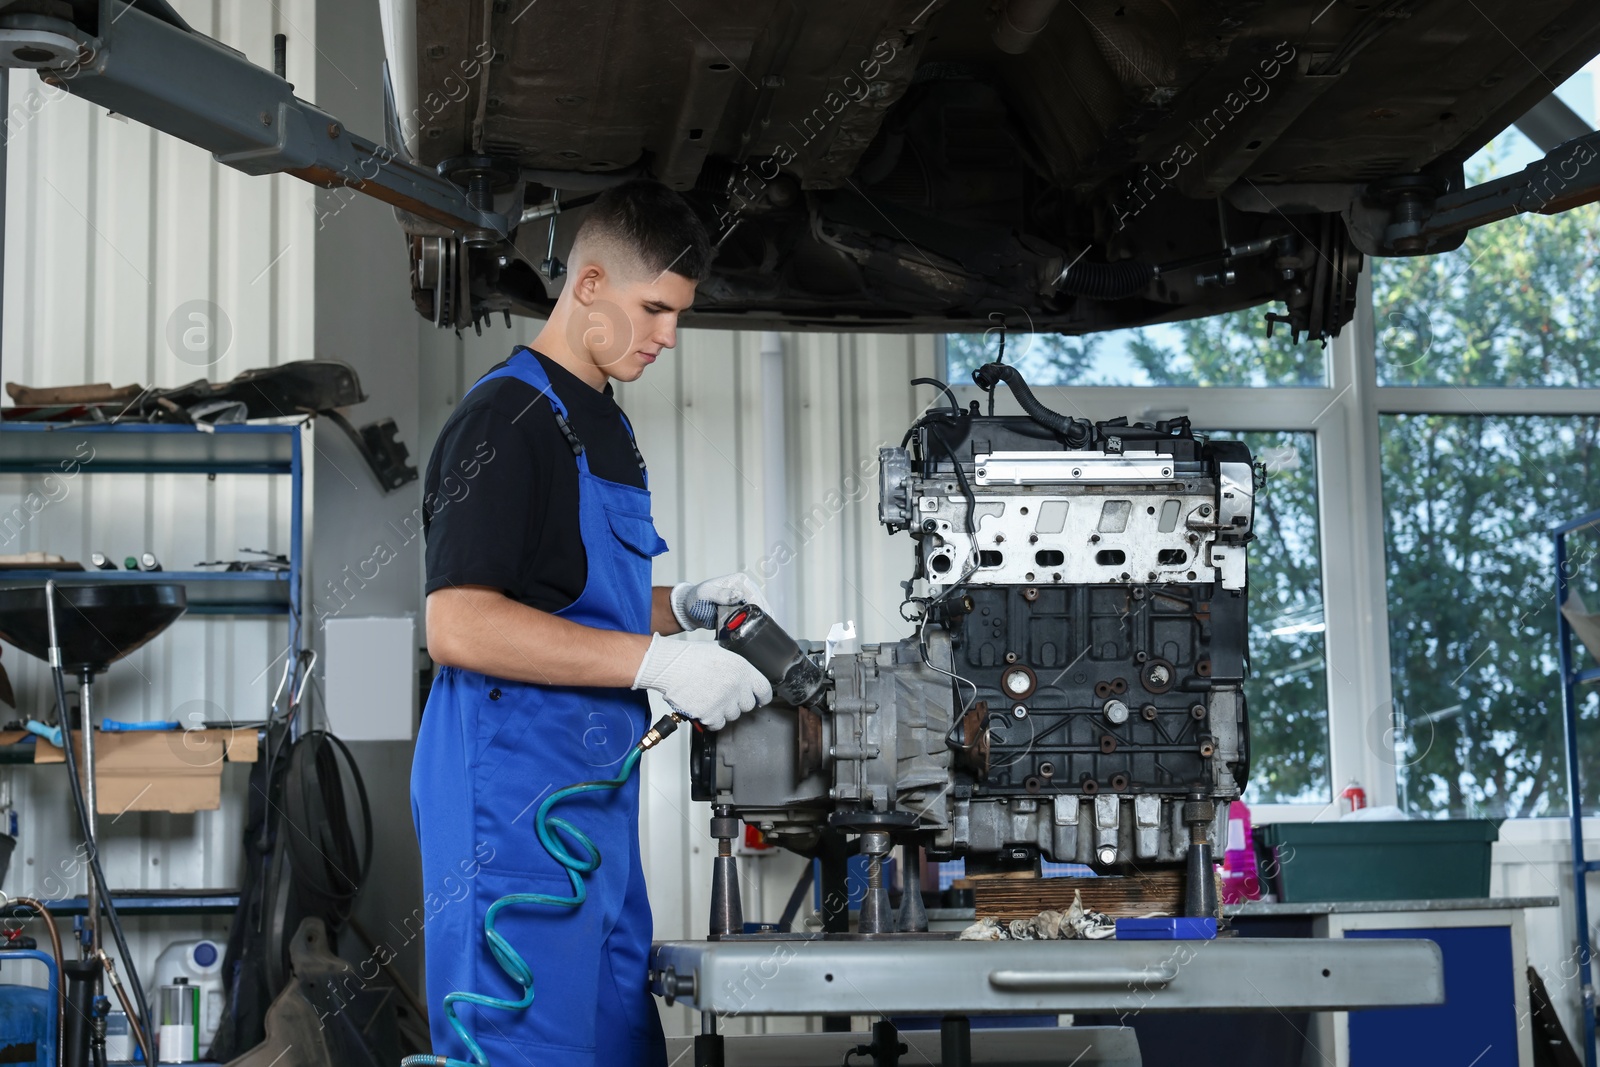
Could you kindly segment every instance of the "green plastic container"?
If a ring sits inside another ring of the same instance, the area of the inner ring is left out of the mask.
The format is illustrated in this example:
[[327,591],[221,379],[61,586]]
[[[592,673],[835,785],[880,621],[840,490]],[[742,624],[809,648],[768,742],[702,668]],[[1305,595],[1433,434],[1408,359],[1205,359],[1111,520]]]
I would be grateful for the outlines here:
[[1271,887],[1281,902],[1309,902],[1483,898],[1489,896],[1491,849],[1498,835],[1498,824],[1490,820],[1411,820],[1273,824],[1255,828],[1263,884]]

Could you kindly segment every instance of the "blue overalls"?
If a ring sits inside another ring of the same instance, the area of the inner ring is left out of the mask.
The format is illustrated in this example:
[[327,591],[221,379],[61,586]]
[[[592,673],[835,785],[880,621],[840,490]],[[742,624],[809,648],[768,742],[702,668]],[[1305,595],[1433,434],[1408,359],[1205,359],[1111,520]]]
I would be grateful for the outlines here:
[[[489,904],[509,893],[539,892],[570,896],[568,877],[539,844],[532,825],[537,806],[551,792],[574,783],[612,777],[649,724],[647,696],[628,689],[552,686],[510,681],[444,665],[433,683],[417,741],[411,780],[412,809],[422,854],[427,989],[433,1053],[472,1059],[444,1016],[442,997],[455,990],[516,999],[522,993],[489,955],[482,922]],[[520,1013],[460,1005],[460,1015],[495,1067],[660,1067],[665,1064],[664,1039],[646,977],[652,927],[638,844],[639,776],[620,789],[578,796],[562,804],[561,815],[591,835],[604,860],[587,879],[588,900],[578,909],[515,905],[498,915],[496,926],[528,963],[536,981],[533,1005]],[[547,398],[576,455],[581,536],[587,558],[587,582],[578,600],[555,614],[584,626],[645,634],[651,633],[651,559],[668,548],[652,524],[649,491],[596,477],[539,360],[520,348],[503,367],[478,381],[510,376],[527,382]]]

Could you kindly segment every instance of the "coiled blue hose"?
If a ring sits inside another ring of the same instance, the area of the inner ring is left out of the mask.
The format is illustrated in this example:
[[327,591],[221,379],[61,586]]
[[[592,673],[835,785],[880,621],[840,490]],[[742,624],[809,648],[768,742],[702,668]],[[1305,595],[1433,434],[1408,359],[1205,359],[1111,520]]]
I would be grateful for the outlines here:
[[485,913],[484,930],[493,957],[507,976],[524,990],[520,998],[513,1000],[459,990],[445,995],[443,1003],[449,1023],[472,1054],[472,1062],[434,1054],[421,1054],[404,1057],[401,1067],[489,1067],[489,1059],[457,1015],[456,1004],[466,1004],[508,1011],[525,1010],[535,999],[533,975],[526,962],[494,926],[498,913],[508,907],[527,904],[576,909],[587,899],[584,877],[599,867],[602,856],[591,838],[569,821],[549,815],[552,808],[568,797],[590,792],[621,788],[632,775],[643,753],[676,725],[669,719],[664,719],[626,757],[616,778],[573,784],[553,793],[539,807],[533,823],[539,840],[549,855],[568,872],[573,896],[565,897],[539,893],[508,894],[496,900]]

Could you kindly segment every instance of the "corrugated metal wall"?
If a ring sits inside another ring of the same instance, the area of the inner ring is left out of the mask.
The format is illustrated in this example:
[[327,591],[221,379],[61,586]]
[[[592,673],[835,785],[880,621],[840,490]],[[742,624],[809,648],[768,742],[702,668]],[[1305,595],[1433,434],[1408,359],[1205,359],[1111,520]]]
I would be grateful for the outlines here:
[[[878,447],[898,443],[907,425],[933,396],[908,386],[909,378],[937,373],[934,339],[927,336],[781,334],[782,374],[762,354],[762,334],[691,330],[638,381],[619,387],[617,396],[633,424],[649,466],[655,519],[671,550],[656,561],[657,585],[744,570],[758,577],[778,602],[785,627],[799,637],[821,640],[835,621],[854,620],[864,641],[896,640],[910,633],[895,611],[912,562],[908,537],[889,538],[876,521]],[[676,737],[644,761],[641,835],[658,939],[706,936],[713,843],[708,834],[709,807],[690,801],[685,743]],[[424,378],[447,391],[434,419],[422,420],[432,435],[459,392],[536,331],[519,322],[517,330],[461,340],[434,333],[424,338]],[[802,867],[800,858],[781,853],[743,862],[745,916],[777,918]],[[671,1033],[698,1033],[698,1021],[684,1008],[662,1008]],[[762,1029],[762,1020],[736,1020],[724,1032]],[[796,1023],[772,1019],[767,1027],[791,1029]],[[782,390],[782,404],[769,403],[772,390]]]
[[[3,339],[0,343],[0,377],[43,386],[102,381],[172,386],[203,377],[225,379],[245,369],[307,357],[312,349],[312,189],[290,178],[253,178],[217,165],[202,151],[45,86],[30,72],[10,72]],[[74,479],[48,486],[40,479],[0,475],[0,516],[12,516],[30,491],[52,501],[0,544],[0,554],[41,549],[84,561],[93,550],[119,558],[149,549],[172,568],[236,555],[240,546],[286,548],[289,498],[286,478],[94,474],[92,462]],[[164,636],[112,669],[97,690],[97,712],[128,719],[262,718],[275,679],[263,672],[288,638],[282,619],[182,619]],[[234,887],[246,767],[225,769],[223,810],[192,815],[133,814],[103,820],[103,863],[116,888]],[[0,768],[12,787],[22,829],[3,891],[52,899],[83,894],[83,875],[72,861],[74,836],[62,769],[58,766]],[[271,66],[273,34],[289,35],[290,77],[310,96],[315,0],[288,0],[262,5],[178,0],[175,6],[191,24]],[[19,698],[18,714],[46,715],[53,703],[44,666],[7,647],[3,656]],[[130,919],[128,931],[147,983],[156,952],[175,938],[200,936],[192,919]],[[197,327],[228,343],[196,353]],[[226,928],[218,919],[203,927],[212,936]]]

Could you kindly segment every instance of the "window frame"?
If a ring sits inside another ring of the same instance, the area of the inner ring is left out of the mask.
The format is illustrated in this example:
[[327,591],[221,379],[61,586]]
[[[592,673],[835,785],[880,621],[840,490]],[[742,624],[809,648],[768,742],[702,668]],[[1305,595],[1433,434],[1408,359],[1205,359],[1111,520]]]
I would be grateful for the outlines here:
[[[1540,415],[1600,415],[1600,388],[1435,386],[1379,386],[1371,271],[1363,268],[1353,321],[1328,344],[1326,387],[1048,386],[1033,390],[1045,405],[1076,416],[1103,419],[1124,415],[1139,421],[1187,414],[1197,428],[1222,432],[1281,431],[1313,433],[1316,444],[1319,530],[1326,630],[1330,802],[1326,803],[1266,804],[1251,808],[1256,822],[1306,822],[1339,816],[1339,793],[1351,778],[1361,783],[1370,806],[1397,804],[1397,768],[1391,745],[1392,696],[1379,418],[1393,414]],[[951,383],[962,405],[984,396],[975,386]],[[949,373],[943,335],[937,337],[938,364]],[[1003,389],[995,410],[1019,411]]]

